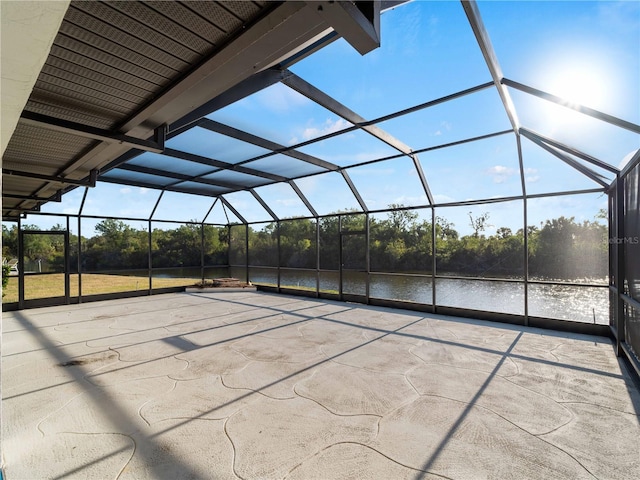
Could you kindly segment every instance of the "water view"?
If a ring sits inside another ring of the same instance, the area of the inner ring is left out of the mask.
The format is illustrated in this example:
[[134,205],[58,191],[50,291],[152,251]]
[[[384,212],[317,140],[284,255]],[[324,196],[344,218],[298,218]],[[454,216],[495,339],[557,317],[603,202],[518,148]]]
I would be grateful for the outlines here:
[[[609,296],[607,287],[580,286],[557,284],[528,284],[529,315],[533,316],[601,324],[609,324]],[[444,306],[524,315],[524,283],[509,281],[436,278],[436,305]],[[370,277],[370,296],[374,298],[387,299],[429,304],[433,304],[433,287],[431,277],[390,275],[372,273]],[[316,290],[316,272],[286,270],[281,272],[281,285]],[[343,279],[343,292],[358,295],[366,295],[366,278],[364,274],[356,272],[345,272]],[[250,279],[252,283],[276,285],[277,281],[277,271],[273,270],[250,268]],[[339,272],[320,272],[320,290],[338,292],[339,288]],[[244,277],[244,269],[231,269],[235,276]]]

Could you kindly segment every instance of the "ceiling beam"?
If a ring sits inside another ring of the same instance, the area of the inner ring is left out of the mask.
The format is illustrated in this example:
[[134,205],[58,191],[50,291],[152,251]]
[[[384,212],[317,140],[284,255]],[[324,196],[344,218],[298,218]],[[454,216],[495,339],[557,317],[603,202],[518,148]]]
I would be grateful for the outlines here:
[[169,132],[168,139],[174,137],[177,133],[177,131],[182,129],[186,126],[197,121],[203,117],[273,85],[281,81],[285,74],[279,69],[271,68],[255,74],[217,96],[173,123],[169,127]]
[[88,179],[82,180],[69,179],[64,177],[47,175],[30,172],[21,171],[10,169],[3,169],[2,171],[3,175],[16,176],[37,179],[56,183],[83,186],[95,187],[96,182],[98,175],[98,170],[93,170],[91,171]]
[[219,168],[222,170],[228,170],[247,174],[264,178],[275,181],[286,181],[287,179],[279,175],[272,174],[239,165],[236,165],[202,156],[177,150],[166,148],[164,154],[175,158],[179,158],[190,161]]
[[214,121],[203,117],[198,123],[198,125],[211,131],[225,135],[275,152],[280,153],[305,162],[324,168],[329,171],[335,171],[339,169],[337,165],[274,142]]
[[161,153],[164,148],[164,142],[166,134],[166,130],[165,126],[157,127],[154,132],[154,141],[145,140],[94,127],[25,110],[20,117],[20,123],[27,125],[43,128],[54,131],[111,143],[115,143],[132,148],[157,153]]
[[2,198],[6,198],[13,199],[34,201],[41,202],[62,202],[62,191],[58,190],[52,197],[39,197],[32,195],[25,195],[2,193]]
[[354,48],[362,55],[366,54],[380,46],[380,20],[381,4],[380,0],[355,1],[330,1],[318,1],[306,2],[316,13]]
[[[148,183],[140,181],[130,181],[122,179],[113,179],[108,177],[104,177],[99,180],[102,182],[119,185],[123,185],[135,187],[142,187],[161,192],[169,191],[181,193],[193,194],[195,193],[187,188],[181,188],[178,186],[167,185],[169,186],[159,186],[155,184]],[[221,194],[221,192],[206,193],[198,192],[197,195],[211,197],[216,197]],[[222,192],[225,193],[229,192]]]
[[[225,188],[232,190],[240,190],[248,188],[245,186],[229,182],[223,182],[202,178],[202,176],[195,176],[148,167],[126,163],[117,168],[117,169],[157,176],[162,176],[175,179],[181,181],[174,184],[170,184],[170,186],[177,186],[182,182],[187,181]],[[208,172],[202,175],[208,175],[215,172]],[[163,188],[163,186],[159,185],[155,188]]]
[[[243,30],[241,34],[219,50],[214,52],[198,66],[171,86],[123,123],[119,129],[124,135],[145,139],[152,135],[155,128],[165,124],[170,125],[229,89],[255,74],[267,68],[279,59],[285,58],[306,42],[313,39],[328,29],[328,25],[310,8],[302,2],[274,2],[274,6],[269,10],[265,16]],[[104,143],[99,144],[75,160],[62,173],[67,175],[79,169],[99,168],[126,152],[127,146]]]

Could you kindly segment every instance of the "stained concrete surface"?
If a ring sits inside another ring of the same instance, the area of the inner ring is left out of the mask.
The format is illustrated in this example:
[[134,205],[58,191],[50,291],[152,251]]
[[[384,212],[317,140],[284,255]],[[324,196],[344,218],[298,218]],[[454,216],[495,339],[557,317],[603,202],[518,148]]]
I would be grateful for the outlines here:
[[3,315],[2,373],[3,415],[2,453],[6,479],[76,478],[257,479],[640,479],[640,393],[607,339],[380,308],[246,291],[218,291],[165,295],[7,313]]

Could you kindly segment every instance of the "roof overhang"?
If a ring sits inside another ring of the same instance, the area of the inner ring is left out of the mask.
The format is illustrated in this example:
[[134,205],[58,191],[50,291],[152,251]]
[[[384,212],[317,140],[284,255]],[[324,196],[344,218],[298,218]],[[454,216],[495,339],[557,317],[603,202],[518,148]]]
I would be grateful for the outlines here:
[[[79,185],[91,185],[99,171],[132,148],[151,151],[162,151],[168,128],[238,86],[276,65],[289,65],[342,35],[363,53],[379,45],[380,1],[362,2],[98,2],[72,1],[69,6],[13,134],[3,154],[3,219],[16,219],[25,211],[36,210],[47,200],[59,200],[60,194]],[[3,59],[11,44],[3,40]]]

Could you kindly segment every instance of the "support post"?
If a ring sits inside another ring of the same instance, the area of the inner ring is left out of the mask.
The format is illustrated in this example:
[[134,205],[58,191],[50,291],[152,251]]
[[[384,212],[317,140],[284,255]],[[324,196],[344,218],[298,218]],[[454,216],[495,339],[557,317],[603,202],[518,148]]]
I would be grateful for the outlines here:
[[70,252],[69,254],[70,246],[70,236],[69,232],[70,228],[70,218],[67,214],[66,219],[66,231],[64,235],[64,271],[65,293],[65,304],[70,304]]
[[152,222],[150,218],[148,221],[148,292],[150,296],[152,293],[152,262]]
[[625,190],[624,186],[625,182],[624,178],[618,175],[616,181],[615,191],[616,197],[616,210],[615,214],[617,219],[616,240],[613,247],[617,250],[617,272],[615,285],[617,290],[616,298],[615,313],[617,320],[616,354],[619,356],[623,355],[623,349],[622,344],[626,341],[625,334],[626,321],[625,308],[625,303],[623,299],[625,279],[626,275],[625,269],[626,259],[626,248],[624,243],[618,240],[625,238],[625,233],[624,224],[625,220],[624,215]]
[[18,219],[18,288],[18,309],[20,310],[24,309],[25,294],[24,289],[25,289],[24,278],[24,260],[23,256],[24,248],[24,243],[21,218],[20,216]]
[[204,285],[205,275],[205,240],[204,227],[205,229],[204,223],[201,223],[200,226],[201,253],[200,257],[201,269],[201,279],[202,285]]
[[81,237],[82,239],[81,220],[80,214],[77,218],[78,227],[77,250],[78,248],[77,264],[78,286],[78,304],[82,303],[82,244]]
[[431,207],[432,213],[432,301],[433,309],[434,313],[437,313],[436,288],[436,246],[437,235],[436,228],[436,222],[435,207]]
[[320,247],[321,249],[320,242],[320,222],[318,217],[315,218],[316,226],[316,230],[315,235],[316,233],[316,298],[319,298],[320,294]]
[[521,136],[519,132],[515,133],[520,173],[521,187],[523,195],[523,244],[523,262],[524,290],[524,325],[529,326],[529,304],[528,300],[529,280],[529,270],[528,231],[528,206],[524,162],[522,153]]
[[339,259],[339,298],[341,301],[344,300],[343,293],[343,254],[342,231],[342,215],[338,215],[338,225]]
[[369,213],[365,213],[365,223],[366,221],[365,230],[366,256],[366,266],[365,264],[366,272],[366,293],[365,291],[366,299],[366,304],[370,304],[370,218]]
[[279,294],[281,290],[281,267],[282,261],[281,246],[280,223],[278,219],[276,222],[277,246],[277,290]]
[[245,225],[245,281],[247,284],[250,280],[249,275],[249,226],[246,222]]

